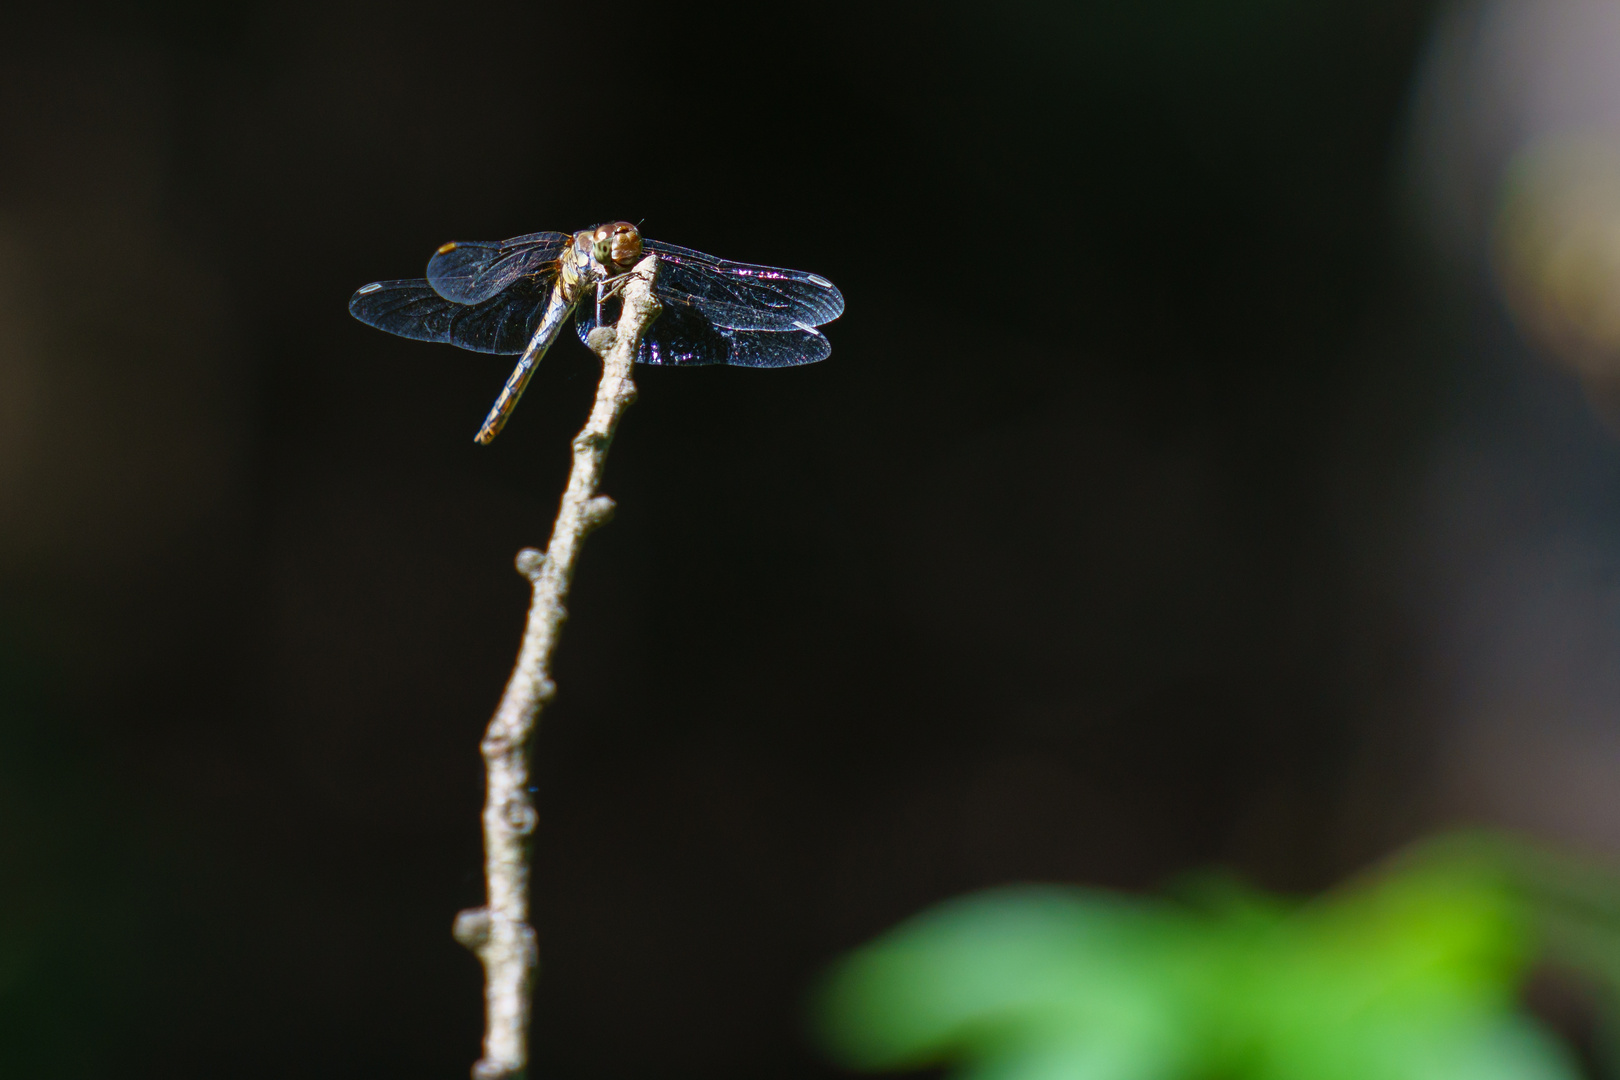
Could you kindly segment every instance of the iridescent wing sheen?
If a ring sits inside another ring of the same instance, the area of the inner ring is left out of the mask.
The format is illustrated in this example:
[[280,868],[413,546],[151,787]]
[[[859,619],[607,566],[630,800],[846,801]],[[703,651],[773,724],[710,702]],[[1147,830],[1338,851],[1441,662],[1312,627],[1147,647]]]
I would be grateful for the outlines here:
[[[673,299],[698,308],[717,327],[743,331],[781,331],[802,335],[804,328],[819,326],[837,318],[844,310],[844,300],[836,287],[825,278],[805,272],[728,261],[672,244],[646,240],[643,249],[658,253],[660,262],[655,292],[661,299]],[[748,366],[783,366],[776,364],[761,364]]]
[[[762,368],[795,366],[819,361],[830,354],[830,342],[812,326],[796,326],[789,330],[743,330],[715,325],[696,305],[666,296],[663,300],[663,310],[642,339],[636,362],[666,366],[724,365]],[[583,342],[597,325],[595,305],[588,300],[579,307],[575,317],[576,331]],[[619,307],[616,299],[603,306],[603,321],[610,324],[617,320]]]
[[426,280],[441,297],[461,304],[475,304],[485,301],[526,275],[541,273],[550,267],[572,240],[571,235],[555,232],[539,232],[502,241],[466,241],[446,243],[431,257],[426,270]]
[[365,324],[405,338],[450,344],[475,352],[510,355],[523,352],[541,320],[549,293],[550,278],[533,274],[510,283],[504,291],[480,304],[461,304],[445,299],[424,279],[377,282],[363,287],[352,296],[349,307],[351,314]]

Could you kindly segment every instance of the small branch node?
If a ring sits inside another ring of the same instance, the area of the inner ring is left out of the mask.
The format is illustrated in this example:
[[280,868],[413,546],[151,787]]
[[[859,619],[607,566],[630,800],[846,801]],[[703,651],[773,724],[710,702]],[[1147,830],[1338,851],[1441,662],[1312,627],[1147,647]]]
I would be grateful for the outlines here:
[[616,503],[612,498],[605,496],[598,496],[591,499],[582,510],[583,526],[588,530],[593,530],[608,523],[612,518],[616,510]]
[[480,954],[489,941],[491,924],[490,913],[486,907],[465,909],[457,914],[453,925],[452,936],[457,942],[476,954]]
[[538,815],[534,808],[526,803],[513,801],[506,806],[504,816],[509,827],[520,836],[527,836],[534,831],[538,823]]
[[586,431],[576,436],[571,445],[575,452],[588,452],[600,450],[606,445],[607,439],[603,433],[596,431]]
[[516,555],[515,564],[517,571],[532,583],[538,580],[544,569],[547,559],[544,553],[534,548],[524,548]]
[[605,357],[612,350],[617,338],[616,328],[612,326],[598,326],[590,331],[587,336],[587,346],[600,357]]

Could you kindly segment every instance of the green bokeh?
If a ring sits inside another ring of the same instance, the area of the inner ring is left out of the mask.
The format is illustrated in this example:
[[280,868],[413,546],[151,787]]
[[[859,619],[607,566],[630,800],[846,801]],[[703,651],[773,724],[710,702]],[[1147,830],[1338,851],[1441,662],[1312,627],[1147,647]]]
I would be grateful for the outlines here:
[[844,1065],[869,1071],[945,1064],[972,1080],[1147,1080],[1218,1077],[1271,1080],[1571,1080],[1579,1074],[1568,1051],[1519,1006],[1520,985],[1542,952],[1547,877],[1511,845],[1475,837],[1434,843],[1368,878],[1309,903],[1286,902],[1214,880],[1179,901],[1130,898],[1077,888],[1023,887],[996,890],[949,903],[918,917],[840,963],[821,992],[817,1016],[825,1046]]

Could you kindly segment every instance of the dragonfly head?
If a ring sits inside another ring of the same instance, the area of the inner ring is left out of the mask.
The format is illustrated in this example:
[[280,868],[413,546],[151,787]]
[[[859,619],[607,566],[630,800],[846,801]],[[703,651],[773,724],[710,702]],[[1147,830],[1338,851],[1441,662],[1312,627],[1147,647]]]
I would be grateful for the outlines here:
[[643,254],[641,234],[635,225],[623,220],[598,226],[593,233],[593,254],[596,260],[619,274],[630,270]]

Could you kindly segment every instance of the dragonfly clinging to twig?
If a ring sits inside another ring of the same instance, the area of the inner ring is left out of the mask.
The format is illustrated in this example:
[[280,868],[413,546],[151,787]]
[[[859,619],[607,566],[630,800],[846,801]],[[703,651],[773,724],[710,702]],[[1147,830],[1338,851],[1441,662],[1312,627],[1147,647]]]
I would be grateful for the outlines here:
[[830,354],[830,344],[817,327],[836,319],[844,310],[843,297],[830,281],[812,273],[727,261],[691,249],[643,238],[636,226],[622,220],[575,233],[541,232],[497,242],[450,242],[439,248],[429,261],[425,278],[376,282],[360,288],[350,300],[350,313],[366,324],[406,338],[447,343],[476,352],[519,355],[519,360],[475,439],[482,444],[492,441],[510,416],[537,365],[572,314],[581,341],[598,325],[616,320],[616,287],[647,252],[656,253],[660,262],[653,289],[663,311],[641,341],[637,362],[664,365],[725,364],[748,367],[785,367],[815,362]]

